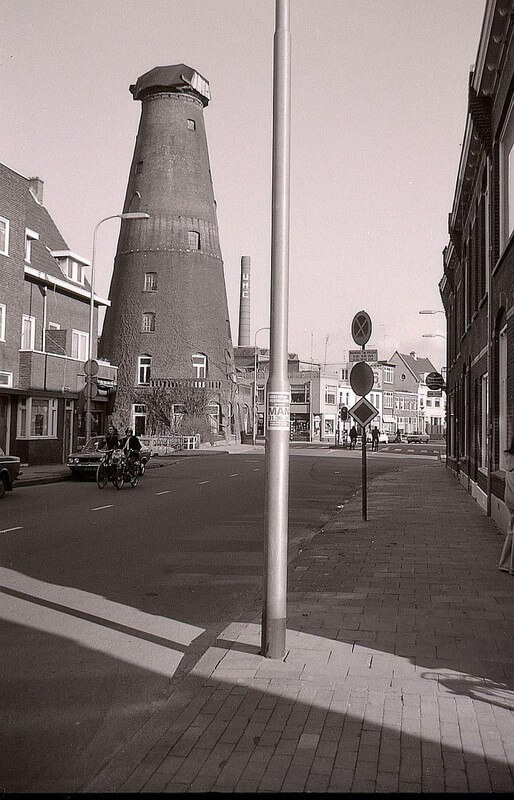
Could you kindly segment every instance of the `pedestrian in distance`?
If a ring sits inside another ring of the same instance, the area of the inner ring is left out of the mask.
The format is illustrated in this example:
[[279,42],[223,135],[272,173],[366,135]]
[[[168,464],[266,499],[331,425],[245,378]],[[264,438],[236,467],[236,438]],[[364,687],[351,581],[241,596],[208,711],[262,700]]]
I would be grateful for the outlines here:
[[377,427],[375,426],[372,430],[372,451],[378,451],[379,437],[379,432]]
[[357,437],[357,431],[355,426],[354,424],[351,428],[349,433],[350,437],[350,449],[355,449],[356,445]]
[[505,490],[504,501],[509,513],[509,519],[507,528],[507,532],[502,551],[498,567],[500,570],[508,572],[514,576],[514,435],[511,441],[510,447],[504,451],[505,461]]

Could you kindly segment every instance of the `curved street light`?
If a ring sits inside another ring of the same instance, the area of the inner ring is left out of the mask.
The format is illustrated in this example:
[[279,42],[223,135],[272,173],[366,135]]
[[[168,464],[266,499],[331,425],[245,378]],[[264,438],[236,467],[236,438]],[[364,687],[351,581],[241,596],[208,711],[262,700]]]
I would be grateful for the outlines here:
[[256,443],[257,399],[257,334],[264,330],[270,330],[270,327],[261,327],[255,332],[254,339],[254,377],[253,392],[252,415],[253,419],[252,432],[252,444],[255,445]]
[[446,335],[439,334],[433,333],[430,333],[426,334],[422,334],[422,337],[425,338],[441,338],[445,339],[447,338]]
[[[89,323],[88,346],[88,360],[91,369],[91,363],[93,356],[93,338],[94,316],[94,291],[95,269],[96,243],[96,237],[98,229],[102,223],[108,220],[118,218],[122,220],[133,219],[148,219],[150,214],[142,212],[128,212],[107,216],[99,221],[94,228],[93,237],[90,283],[90,300]],[[91,417],[92,385],[91,376],[87,376],[86,411],[86,443],[91,437]]]

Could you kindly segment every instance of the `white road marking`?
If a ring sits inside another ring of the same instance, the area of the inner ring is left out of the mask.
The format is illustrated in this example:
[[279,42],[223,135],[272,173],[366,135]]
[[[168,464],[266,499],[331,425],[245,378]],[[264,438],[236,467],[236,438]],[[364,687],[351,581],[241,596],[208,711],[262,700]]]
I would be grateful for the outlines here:
[[109,505],[101,506],[102,507],[97,507],[90,509],[93,511],[101,510],[113,507],[115,506],[112,504]]
[[234,473],[230,475],[230,477],[234,477],[238,475],[238,473]]
[[253,471],[258,471],[261,469],[259,468],[254,468]]
[[23,526],[16,526],[18,527],[14,527],[7,529],[1,530],[0,533],[4,533],[23,529]]
[[170,493],[171,490],[165,490],[167,491],[163,491],[156,493],[156,496],[163,495],[169,493]]
[[199,485],[206,484],[210,482],[209,480],[205,480],[207,481],[203,481],[199,482],[198,486]]

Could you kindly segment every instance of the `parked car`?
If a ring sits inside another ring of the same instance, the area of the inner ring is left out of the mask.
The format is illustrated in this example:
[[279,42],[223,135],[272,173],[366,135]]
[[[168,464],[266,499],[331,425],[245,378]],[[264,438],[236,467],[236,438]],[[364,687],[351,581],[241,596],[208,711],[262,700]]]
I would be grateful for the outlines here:
[[[67,465],[70,469],[72,478],[78,478],[86,476],[96,476],[96,472],[101,459],[105,452],[100,448],[104,440],[104,436],[97,436],[91,438],[82,449],[72,453],[68,456]],[[151,456],[151,450],[143,445],[140,454],[140,459],[145,467]]]
[[411,444],[414,443],[418,443],[427,444],[430,440],[430,435],[417,431],[411,433],[407,433],[405,436],[407,443]]
[[6,491],[12,491],[13,487],[13,483],[20,474],[20,458],[15,456],[7,456],[0,447],[0,499],[4,497]]

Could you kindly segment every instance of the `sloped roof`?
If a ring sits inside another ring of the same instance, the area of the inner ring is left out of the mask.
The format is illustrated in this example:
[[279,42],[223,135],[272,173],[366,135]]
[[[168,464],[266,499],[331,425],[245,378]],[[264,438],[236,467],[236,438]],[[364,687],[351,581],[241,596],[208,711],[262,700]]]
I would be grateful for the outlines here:
[[434,366],[428,358],[417,358],[410,355],[397,353],[418,380],[422,380],[422,375],[431,372],[436,371]]

